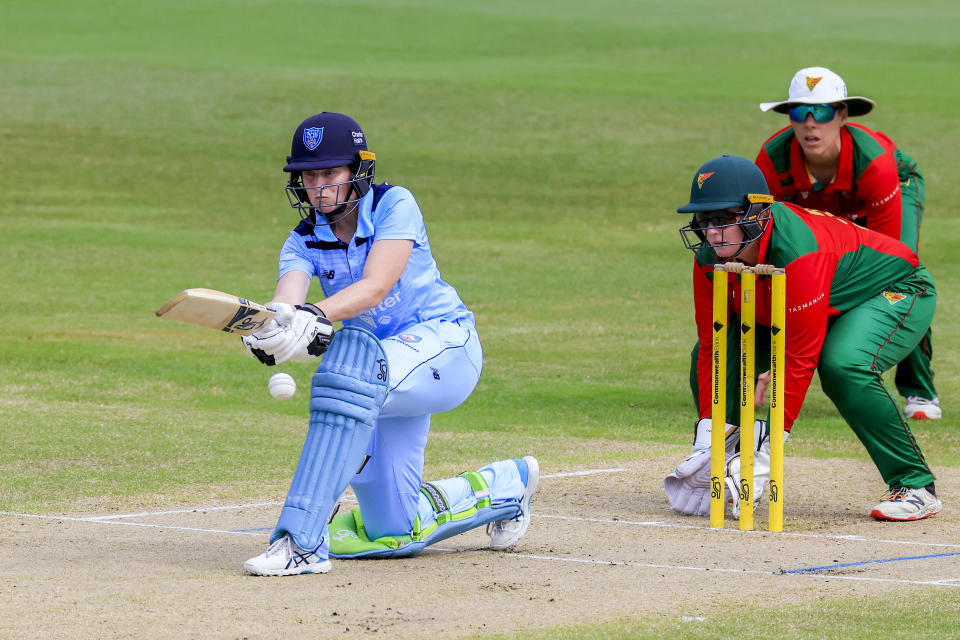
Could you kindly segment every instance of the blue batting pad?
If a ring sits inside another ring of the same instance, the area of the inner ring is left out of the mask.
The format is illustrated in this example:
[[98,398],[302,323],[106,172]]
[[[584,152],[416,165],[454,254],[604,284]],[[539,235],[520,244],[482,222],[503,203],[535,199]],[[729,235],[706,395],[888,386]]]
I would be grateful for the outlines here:
[[337,331],[312,380],[309,429],[293,480],[277,525],[271,537],[271,543],[288,532],[300,548],[311,551],[322,544],[323,558],[330,542],[325,535],[328,519],[336,502],[343,493],[364,459],[376,421],[388,391],[388,367],[385,353],[378,339],[369,331],[356,327],[345,327]]

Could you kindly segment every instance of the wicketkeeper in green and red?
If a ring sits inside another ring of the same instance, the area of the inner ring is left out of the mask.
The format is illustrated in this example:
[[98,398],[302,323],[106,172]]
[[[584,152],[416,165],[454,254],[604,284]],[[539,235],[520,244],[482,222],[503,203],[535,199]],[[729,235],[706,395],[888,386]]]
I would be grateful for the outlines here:
[[[691,223],[680,230],[686,245],[695,252],[693,275],[696,326],[699,340],[694,387],[699,413],[693,451],[664,482],[671,506],[681,513],[707,515],[709,507],[713,265],[737,260],[747,265],[767,264],[786,269],[785,429],[789,432],[798,416],[814,371],[818,371],[823,389],[866,448],[888,488],[870,515],[883,520],[916,520],[936,514],[943,508],[935,492],[934,475],[924,458],[897,400],[883,381],[882,374],[905,358],[928,332],[938,298],[932,278],[911,249],[899,241],[828,213],[772,200],[762,172],[748,159],[724,155],[703,165],[693,177],[690,202],[677,211],[694,214]],[[739,426],[738,376],[739,332],[728,331],[727,414],[728,430],[727,474],[735,487],[740,483],[735,427]],[[761,278],[757,284],[756,363],[769,362],[770,280]],[[758,501],[769,478],[769,428],[761,421],[756,431],[754,497]],[[740,314],[740,283],[734,280],[729,288],[728,308],[733,316]],[[740,324],[734,316],[729,326]]]
[[[840,76],[823,67],[811,67],[799,70],[791,81],[788,100],[760,104],[760,109],[789,115],[790,124],[774,134],[763,145],[756,160],[776,200],[798,204],[804,207],[826,211],[901,241],[918,254],[919,232],[924,209],[924,182],[916,163],[883,133],[848,121],[848,117],[867,115],[875,105],[874,101],[860,96],[848,97],[845,83]],[[932,355],[931,336],[929,331],[916,347],[897,367],[895,384],[906,400],[905,415],[917,419],[940,419],[941,410],[930,364]]]

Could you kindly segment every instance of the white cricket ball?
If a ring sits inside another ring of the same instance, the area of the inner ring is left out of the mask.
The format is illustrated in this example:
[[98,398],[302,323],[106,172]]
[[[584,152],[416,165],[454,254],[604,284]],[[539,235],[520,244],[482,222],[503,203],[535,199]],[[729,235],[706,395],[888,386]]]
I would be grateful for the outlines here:
[[268,384],[268,388],[271,395],[276,399],[281,400],[285,400],[293,396],[297,387],[294,379],[288,373],[277,373],[270,378]]

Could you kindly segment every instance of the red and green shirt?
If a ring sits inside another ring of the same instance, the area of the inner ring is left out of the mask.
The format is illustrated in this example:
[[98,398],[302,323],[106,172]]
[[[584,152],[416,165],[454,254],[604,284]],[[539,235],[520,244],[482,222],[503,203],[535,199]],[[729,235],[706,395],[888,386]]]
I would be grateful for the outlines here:
[[[776,202],[770,207],[770,218],[760,238],[760,263],[786,269],[786,319],[785,426],[789,430],[797,416],[818,361],[830,320],[883,292],[899,281],[911,277],[920,265],[916,255],[901,242],[822,211],[807,209],[791,204]],[[718,261],[713,249],[706,245],[697,254],[693,272],[695,316],[700,346],[697,369],[699,384],[701,418],[709,417],[711,408],[712,292],[713,265]],[[770,326],[771,291],[769,278],[759,278],[756,287],[756,325]],[[739,315],[740,303],[740,282],[731,281],[728,304],[730,311]]]
[[763,145],[755,162],[764,174],[771,193],[777,201],[790,202],[806,207],[826,211],[896,239],[901,239],[902,209],[900,183],[895,155],[896,145],[886,135],[855,124],[846,124],[841,129],[841,149],[839,163],[835,177],[829,184],[813,182],[804,164],[802,149],[796,138],[792,127],[788,126],[771,136]]

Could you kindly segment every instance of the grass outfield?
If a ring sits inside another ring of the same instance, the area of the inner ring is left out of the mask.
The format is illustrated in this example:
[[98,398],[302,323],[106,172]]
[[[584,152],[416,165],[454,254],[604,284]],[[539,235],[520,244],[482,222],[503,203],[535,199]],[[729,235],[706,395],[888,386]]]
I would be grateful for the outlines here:
[[[378,157],[377,179],[410,187],[421,204],[441,271],[476,313],[486,354],[481,386],[461,408],[434,418],[427,473],[438,476],[492,459],[531,452],[555,467],[623,459],[616,442],[637,441],[684,451],[693,417],[687,382],[688,354],[694,340],[689,260],[677,231],[694,169],[720,152],[753,157],[763,140],[786,120],[759,112],[758,102],[784,97],[790,76],[800,67],[822,63],[843,75],[852,94],[872,97],[879,105],[862,123],[885,132],[918,161],[926,178],[927,206],[919,253],[936,280],[941,297],[934,326],[935,364],[945,418],[914,429],[932,465],[960,466],[960,382],[956,368],[960,330],[956,169],[960,8],[939,2],[806,3],[782,10],[747,2],[487,2],[469,8],[451,2],[164,1],[150,4],[99,1],[7,0],[0,26],[0,403],[0,510],[50,513],[248,498],[286,487],[302,442],[305,394],[278,404],[265,391],[270,371],[253,362],[234,337],[154,318],[159,303],[185,287],[211,287],[263,300],[272,293],[278,248],[297,218],[282,194],[282,167],[294,126],[316,110],[345,111],[357,117]],[[789,446],[797,455],[865,457],[859,444],[814,384]],[[282,366],[305,387],[312,364]]]

